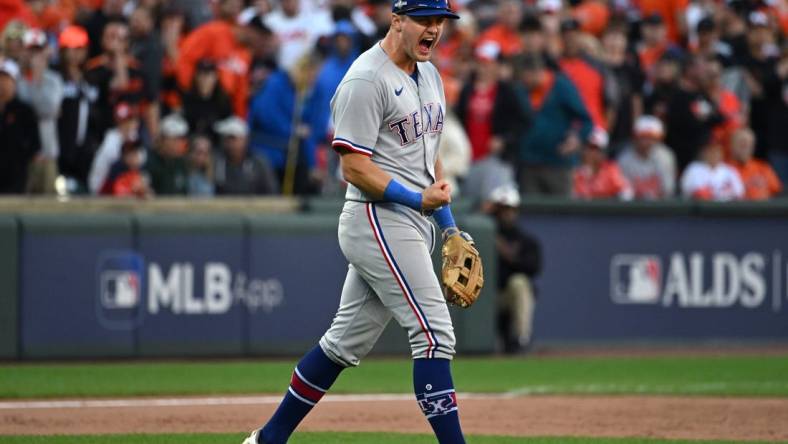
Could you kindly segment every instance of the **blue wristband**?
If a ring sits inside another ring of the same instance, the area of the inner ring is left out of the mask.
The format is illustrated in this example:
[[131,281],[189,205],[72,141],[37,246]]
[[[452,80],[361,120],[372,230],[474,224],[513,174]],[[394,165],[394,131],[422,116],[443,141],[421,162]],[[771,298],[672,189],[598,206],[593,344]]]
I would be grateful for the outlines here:
[[457,227],[453,217],[450,206],[449,204],[443,206],[438,209],[433,213],[433,217],[442,232],[443,231],[452,227]]
[[421,211],[422,207],[422,194],[408,189],[394,179],[391,179],[384,192],[383,197],[386,201],[399,203],[407,206],[417,211]]

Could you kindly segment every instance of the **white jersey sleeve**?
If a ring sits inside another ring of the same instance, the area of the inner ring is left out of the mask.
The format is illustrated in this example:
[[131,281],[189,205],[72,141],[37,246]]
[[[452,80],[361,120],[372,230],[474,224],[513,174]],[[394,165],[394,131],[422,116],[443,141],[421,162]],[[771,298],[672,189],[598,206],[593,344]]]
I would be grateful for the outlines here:
[[334,137],[332,145],[335,150],[341,148],[368,156],[372,156],[379,134],[384,106],[382,95],[374,82],[366,79],[355,78],[344,81],[338,88],[332,102],[332,116],[335,126]]

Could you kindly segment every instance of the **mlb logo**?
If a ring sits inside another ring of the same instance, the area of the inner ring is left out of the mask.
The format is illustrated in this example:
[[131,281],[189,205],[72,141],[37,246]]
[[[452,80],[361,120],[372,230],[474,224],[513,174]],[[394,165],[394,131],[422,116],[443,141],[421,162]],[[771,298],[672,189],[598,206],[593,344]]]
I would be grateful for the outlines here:
[[625,254],[614,256],[611,261],[611,297],[614,303],[621,304],[655,304],[659,302],[662,290],[662,268],[661,259],[654,255],[632,255]]
[[134,271],[126,271],[110,270],[102,272],[101,279],[101,303],[104,308],[111,309],[129,309],[134,308],[139,304],[141,297],[140,275]]
[[134,251],[124,250],[102,252],[98,259],[96,274],[96,294],[95,303],[97,316],[101,325],[108,329],[115,330],[133,330],[142,323],[144,311],[144,297],[146,289],[145,280],[145,265],[143,257]]

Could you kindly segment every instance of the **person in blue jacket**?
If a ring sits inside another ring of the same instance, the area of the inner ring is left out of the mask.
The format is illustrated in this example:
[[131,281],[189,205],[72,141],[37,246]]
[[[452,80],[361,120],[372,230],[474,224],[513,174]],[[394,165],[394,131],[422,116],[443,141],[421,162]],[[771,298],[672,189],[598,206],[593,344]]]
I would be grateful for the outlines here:
[[[250,144],[252,152],[265,157],[276,172],[284,193],[291,192],[295,194],[313,194],[319,192],[316,155],[317,141],[324,137],[329,107],[321,107],[317,102],[323,94],[315,80],[322,63],[320,56],[316,53],[309,53],[298,61],[291,70],[287,71],[280,68],[273,72],[265,83],[252,98],[248,117],[251,136]],[[290,187],[285,183],[288,160],[293,168]]]
[[[322,66],[316,80],[314,103],[319,115],[316,116],[317,127],[323,131],[315,134],[318,146],[328,147],[333,138],[330,134],[333,130],[330,120],[330,101],[345,74],[359,54],[359,48],[358,41],[359,35],[353,24],[347,20],[340,20],[335,25],[335,29],[330,46],[330,51]],[[339,165],[339,156],[327,156],[327,173],[323,180],[323,191],[338,187],[338,178],[335,173]]]
[[591,135],[594,128],[591,118],[574,85],[563,73],[551,71],[539,55],[525,55],[518,62],[519,81],[516,89],[518,97],[529,118],[530,125],[521,135],[519,147],[519,171],[520,191],[526,194],[541,194],[561,196],[571,196],[571,168],[576,164],[579,150]]

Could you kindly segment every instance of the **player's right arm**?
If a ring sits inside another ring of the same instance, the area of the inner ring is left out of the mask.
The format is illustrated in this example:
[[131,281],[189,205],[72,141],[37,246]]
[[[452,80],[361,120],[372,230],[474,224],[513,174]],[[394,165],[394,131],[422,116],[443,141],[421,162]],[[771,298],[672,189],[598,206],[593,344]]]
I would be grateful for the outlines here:
[[429,211],[434,210],[452,201],[450,195],[451,190],[448,182],[444,180],[439,180],[421,192],[409,190],[399,183],[374,163],[368,156],[340,148],[341,158],[341,167],[344,179],[358,188],[367,195],[377,199],[401,203],[419,211]]
[[341,83],[331,104],[335,126],[333,148],[341,154],[341,167],[344,179],[372,198],[399,203],[418,211],[431,211],[451,201],[449,184],[444,181],[439,181],[423,190],[411,190],[404,186],[375,164],[372,160],[386,104],[386,97],[373,81],[363,78],[352,78]]

